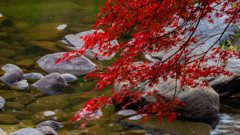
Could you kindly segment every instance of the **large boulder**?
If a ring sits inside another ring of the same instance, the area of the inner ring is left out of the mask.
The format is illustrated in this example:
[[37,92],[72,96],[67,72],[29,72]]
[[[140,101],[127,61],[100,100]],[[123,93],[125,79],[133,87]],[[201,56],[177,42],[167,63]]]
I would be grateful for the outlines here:
[[[164,95],[168,97],[170,100],[174,96],[179,97],[177,98],[188,105],[184,107],[179,107],[179,114],[180,112],[182,118],[192,120],[202,120],[200,121],[207,120],[213,120],[217,118],[218,118],[219,108],[219,97],[217,93],[210,87],[199,87],[195,88],[185,87],[181,88],[180,85],[179,80],[176,84],[176,80],[172,79],[167,79],[169,80],[165,82],[160,77],[159,82],[159,83],[154,85],[153,87],[144,86],[139,90],[146,92],[157,90],[159,92],[154,96],[150,96],[145,95],[141,97],[146,100],[148,102],[155,102],[156,97],[155,96],[158,95]],[[119,84],[115,84],[115,92],[120,91],[123,87],[123,83]],[[130,88],[134,91],[136,89],[134,88]],[[141,86],[141,84],[138,85]]]
[[55,65],[55,63],[58,59],[62,57],[63,54],[65,54],[65,52],[63,52],[59,53],[49,54],[44,56],[37,61],[37,64],[44,70],[49,73],[55,72],[62,73],[68,73],[79,76],[81,75],[85,75],[96,70],[96,65],[90,61],[90,60],[83,56],[71,59],[71,60],[67,62],[65,61],[60,62]]
[[59,94],[67,85],[67,83],[65,79],[60,75],[62,74],[56,73],[52,73],[48,75],[44,77],[43,77],[32,85],[42,92],[51,95]]
[[[63,42],[67,45],[67,47],[73,50],[78,50],[86,43],[81,39],[80,38],[80,37],[88,35],[93,33],[97,30],[90,30],[88,31],[80,32],[80,33],[73,35],[74,34],[67,35],[63,38]],[[91,58],[94,58],[95,54],[97,54],[97,59],[100,60],[109,60],[113,58],[115,54],[113,54],[110,56],[102,56],[102,52],[101,54],[98,50],[98,46],[90,50],[87,50],[85,54],[85,55]],[[118,43],[118,41],[116,40],[114,40],[112,41],[111,42],[112,45],[117,45]],[[103,33],[103,31],[101,30],[98,31],[99,33]],[[105,51],[107,51],[106,49]]]

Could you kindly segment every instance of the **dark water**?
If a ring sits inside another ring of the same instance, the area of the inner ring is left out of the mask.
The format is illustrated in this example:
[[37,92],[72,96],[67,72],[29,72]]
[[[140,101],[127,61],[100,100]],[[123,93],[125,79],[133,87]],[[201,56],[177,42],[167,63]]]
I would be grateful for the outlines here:
[[[77,33],[83,31],[89,30],[95,22],[95,16],[100,10],[104,3],[104,0],[22,0],[0,0],[0,13],[1,14],[8,19],[1,24],[0,25],[0,67],[8,63],[16,64],[22,68],[24,73],[31,72],[38,72],[46,75],[47,73],[41,70],[35,63],[38,59],[46,54],[57,52],[67,51],[68,50],[61,45],[61,40],[64,35]],[[4,110],[0,111],[0,114],[9,114],[18,118],[19,124],[2,124],[0,119],[0,127],[9,133],[21,128],[30,127],[34,127],[39,120],[36,118],[38,111],[32,111],[30,107],[39,104],[39,112],[44,111],[58,111],[63,115],[64,119],[60,121],[65,124],[65,128],[57,133],[61,135],[81,134],[84,129],[78,129],[80,123],[68,122],[68,121],[82,106],[90,97],[104,94],[106,95],[110,95],[113,88],[111,86],[107,88],[101,93],[97,92],[91,94],[86,97],[81,97],[84,93],[89,91],[94,87],[96,80],[89,78],[78,77],[78,80],[69,84],[62,94],[54,96],[48,96],[31,87],[29,92],[22,92],[18,90],[12,90],[1,83],[0,90],[0,96],[3,96],[7,101],[7,106]],[[113,108],[111,105],[110,107],[103,109],[104,116],[99,120],[90,122],[86,129],[92,130],[96,130],[98,134],[102,135],[107,134],[115,135],[126,134],[127,129],[115,122]],[[220,117],[224,119],[231,119],[230,124],[230,131],[225,129],[221,128],[224,122],[220,123],[216,130],[211,134],[229,134],[236,133],[240,126],[236,126],[237,118],[227,114]],[[56,30],[47,27],[54,27],[62,24],[67,24],[67,28],[60,33],[56,33]],[[98,64],[111,65],[116,59],[116,58],[110,61],[98,62],[94,62]],[[187,133],[190,134],[200,134],[196,132]],[[29,83],[32,84],[35,80],[30,80]],[[0,75],[4,74],[1,70]],[[92,132],[87,133],[84,131],[86,135]]]

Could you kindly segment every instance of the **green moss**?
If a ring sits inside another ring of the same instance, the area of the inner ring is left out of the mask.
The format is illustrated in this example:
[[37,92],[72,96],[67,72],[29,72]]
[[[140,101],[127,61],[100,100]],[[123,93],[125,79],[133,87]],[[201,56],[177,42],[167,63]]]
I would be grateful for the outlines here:
[[25,119],[31,119],[32,115],[32,113],[27,111],[8,111],[4,112],[7,114],[11,114],[11,115],[16,117],[16,118],[20,120]]
[[9,114],[0,114],[0,124],[5,124],[12,125],[20,123],[19,122],[19,120],[18,120],[13,116]]
[[59,50],[57,47],[55,42],[43,41],[33,41],[30,43],[33,47],[34,46],[42,50],[52,52],[58,52]]
[[29,104],[26,108],[26,110],[31,112],[34,113],[40,112],[43,111],[50,110],[51,107],[49,105],[45,104],[35,103],[31,103],[33,104]]
[[26,107],[22,104],[18,102],[7,102],[6,101],[5,106],[4,108],[8,110],[21,110],[25,108]]
[[69,106],[69,102],[68,100],[70,95],[66,94],[61,94],[63,95],[46,96],[46,97],[39,98],[34,102],[36,103],[49,105],[51,108],[52,109],[63,109],[68,107]]
[[36,99],[36,98],[33,94],[26,92],[17,91],[9,90],[0,90],[0,95],[7,101],[13,101],[18,102],[22,104],[28,104],[32,102],[32,101]]
[[106,135],[107,133],[107,129],[103,128],[99,126],[92,126],[94,127],[87,128],[84,130],[82,130],[81,134],[86,135]]
[[0,57],[12,57],[16,55],[17,54],[14,50],[6,49],[0,49]]
[[24,60],[17,61],[16,64],[18,66],[24,68],[30,68],[34,66],[34,61],[31,59],[22,59]]

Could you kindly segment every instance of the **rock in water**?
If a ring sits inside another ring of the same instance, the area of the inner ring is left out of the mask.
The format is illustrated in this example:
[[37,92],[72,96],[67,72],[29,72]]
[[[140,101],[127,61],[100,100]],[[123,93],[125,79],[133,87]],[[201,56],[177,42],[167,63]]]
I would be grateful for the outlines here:
[[43,77],[32,85],[42,92],[51,95],[59,94],[67,85],[67,83],[63,77],[62,78],[61,74],[57,73],[52,73],[48,75],[44,77]]
[[61,74],[64,79],[68,82],[72,82],[76,80],[77,78],[77,77],[71,74],[67,73],[63,74]]
[[27,81],[28,80],[23,80],[10,84],[11,88],[12,87],[26,91],[30,90],[29,89],[29,85]]
[[7,72],[11,70],[12,69],[17,69],[21,70],[19,67],[13,64],[7,64],[2,67],[0,68],[4,71]]
[[[68,45],[67,47],[73,50],[78,50],[86,43],[81,39],[79,38],[82,36],[86,36],[86,35],[94,33],[97,30],[89,30],[91,31],[87,31],[81,32],[75,35],[71,34],[70,35],[66,35],[63,40],[64,43]],[[94,57],[96,53],[97,55],[98,60],[111,60],[114,56],[115,54],[110,55],[112,56],[102,56],[102,52],[101,54],[98,50],[98,45],[95,45],[97,46],[93,49],[89,50],[86,51],[85,55],[91,58],[95,58]],[[114,40],[112,41],[111,42],[112,45],[117,45],[118,43],[118,41],[116,40]],[[101,30],[97,31],[100,33],[103,33],[103,31]],[[106,53],[109,50],[105,50]]]
[[2,109],[5,103],[5,99],[0,96],[0,109]]
[[62,55],[66,53],[67,52],[63,52],[59,53],[49,54],[44,56],[37,61],[37,64],[44,70],[49,73],[55,72],[62,73],[68,73],[79,76],[81,75],[85,75],[91,72],[95,71],[97,66],[88,59],[87,58],[83,56],[71,59],[71,60],[67,62],[65,61],[60,62],[55,65],[55,63],[58,59],[62,57]]
[[36,125],[37,128],[40,128],[45,126],[49,126],[53,128],[54,130],[58,130],[64,127],[63,126],[61,123],[51,120],[47,120],[47,121],[42,122]]
[[[164,95],[170,99],[172,99],[175,94],[178,93],[177,95],[178,99],[187,104],[187,106],[179,107],[178,111],[181,115],[182,118],[187,119],[200,121],[209,120],[213,120],[217,118],[218,118],[219,108],[219,97],[217,93],[210,87],[199,87],[195,88],[185,87],[181,88],[178,80],[176,85],[176,79],[168,79],[168,81],[164,82],[162,78],[159,78],[159,83],[154,85],[153,87],[147,87],[149,86],[142,87],[141,91],[146,92],[157,90],[158,91],[157,95]],[[148,102],[156,102],[156,97],[154,96],[156,95],[152,96],[143,95],[142,98],[144,99]],[[115,84],[115,86],[114,90],[117,92],[123,89],[123,83],[119,84]],[[134,88],[131,89],[134,91]],[[141,86],[141,84],[138,85]],[[178,86],[177,88],[175,87]],[[144,101],[143,104],[144,106]]]
[[25,128],[21,129],[10,134],[11,135],[45,135],[43,133],[36,129],[32,128]]
[[36,129],[40,131],[45,135],[58,135],[54,130],[52,127],[48,126],[44,126]]
[[26,73],[24,74],[23,75],[23,79],[39,79],[43,77],[43,75],[39,73]]
[[15,68],[13,68],[11,69],[3,75],[0,79],[1,81],[7,84],[11,84],[15,82],[17,82],[21,80],[23,76],[23,73],[21,69]]

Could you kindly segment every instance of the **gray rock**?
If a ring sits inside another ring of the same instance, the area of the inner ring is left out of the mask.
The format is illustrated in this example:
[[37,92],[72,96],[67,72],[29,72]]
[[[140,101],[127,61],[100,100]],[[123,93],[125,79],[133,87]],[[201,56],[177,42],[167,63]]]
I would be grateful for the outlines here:
[[65,80],[61,75],[62,74],[56,73],[52,73],[48,75],[43,77],[32,85],[37,88],[39,90],[44,93],[46,93],[50,95],[53,95],[61,93],[63,89],[67,86],[67,82]]
[[77,77],[71,74],[67,73],[63,74],[61,74],[62,76],[66,81],[67,82],[72,82],[76,80],[77,78]]
[[17,69],[21,70],[19,67],[13,64],[7,64],[2,67],[0,68],[4,71],[7,72],[11,70],[12,69]]
[[[87,31],[81,32],[75,35],[71,34],[70,35],[66,35],[63,39],[63,43],[67,44],[68,45],[67,47],[73,50],[78,50],[86,43],[81,39],[79,37],[94,33],[97,30],[89,30],[91,31]],[[109,60],[113,58],[115,54],[113,54],[110,56],[102,56],[102,52],[101,54],[98,50],[98,46],[96,46],[96,47],[90,50],[87,50],[85,54],[87,56],[91,58],[95,58],[94,57],[96,53],[97,55],[98,60]],[[118,41],[116,40],[114,40],[112,41],[111,42],[112,45],[117,45],[118,43]],[[99,30],[99,33],[103,33],[103,31],[101,30]],[[105,51],[107,51],[106,49]]]
[[[144,86],[138,91],[142,91],[147,92],[156,90],[158,91],[157,95],[166,95],[171,100],[173,96],[177,96],[181,101],[187,104],[187,106],[183,107],[179,107],[179,112],[183,118],[187,119],[196,120],[208,120],[213,119],[218,117],[219,109],[219,97],[217,93],[212,88],[208,87],[199,87],[195,88],[185,87],[181,88],[178,80],[177,84],[176,85],[176,80],[172,79],[170,79],[166,82],[164,82],[160,77],[159,82],[159,83],[154,85],[153,87]],[[152,96],[144,95],[141,97],[144,99],[148,102],[156,102],[156,95]],[[124,82],[120,84],[115,84],[114,88],[116,92],[120,91],[123,87]],[[133,90],[137,90],[133,87],[134,88],[129,88]],[[141,84],[139,84],[138,87],[141,87]],[[126,81],[125,84],[127,83]]]
[[30,90],[29,89],[29,85],[27,81],[28,80],[23,80],[10,84],[11,88],[12,87],[26,91]]
[[55,72],[62,73],[68,73],[79,76],[81,75],[85,75],[96,70],[96,65],[90,61],[90,60],[83,56],[71,59],[71,60],[67,62],[65,61],[60,62],[55,65],[55,63],[58,59],[62,57],[63,54],[65,54],[65,52],[63,52],[59,53],[49,54],[44,56],[37,61],[37,64],[44,70],[49,73]]
[[3,130],[0,128],[0,135],[7,135],[7,133]]
[[43,133],[36,129],[32,128],[25,128],[21,129],[10,134],[11,135],[45,135]]
[[118,115],[127,116],[136,115],[138,112],[134,110],[130,109],[125,109],[127,110],[122,110],[118,111]]
[[61,123],[51,120],[47,120],[47,121],[42,122],[36,125],[37,128],[40,128],[45,126],[49,126],[53,128],[54,130],[58,130],[64,127],[63,126]]
[[0,79],[1,81],[7,84],[11,84],[15,82],[17,82],[21,80],[23,76],[23,73],[21,69],[15,68],[13,68],[11,69],[3,75]]
[[40,131],[45,135],[58,135],[54,130],[52,127],[48,126],[44,126],[36,129]]
[[39,79],[43,77],[43,75],[39,73],[24,73],[23,75],[23,79]]
[[5,99],[4,98],[0,96],[0,109],[2,109],[5,103]]

